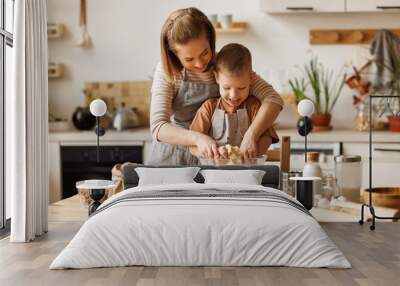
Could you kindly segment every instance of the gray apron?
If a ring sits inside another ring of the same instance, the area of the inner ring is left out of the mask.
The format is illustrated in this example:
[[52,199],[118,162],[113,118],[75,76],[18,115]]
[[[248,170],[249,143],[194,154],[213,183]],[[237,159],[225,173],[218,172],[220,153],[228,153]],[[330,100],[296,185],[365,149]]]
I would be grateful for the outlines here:
[[226,112],[220,108],[220,99],[219,99],[216,107],[213,114],[212,119],[210,132],[210,136],[216,140],[218,146],[228,144],[239,147],[242,141],[243,137],[247,130],[249,126],[249,119],[247,111],[245,104],[243,104],[243,107],[236,110],[236,112],[231,114]]
[[[219,89],[216,82],[212,83],[192,82],[187,81],[186,69],[184,70],[184,74],[179,91],[173,100],[172,105],[173,114],[171,117],[171,123],[177,126],[189,129],[191,123],[198,109],[199,109],[203,102],[210,98],[219,97]],[[174,145],[157,141],[153,141],[148,154],[148,157],[145,163],[149,165],[198,165],[198,159],[190,153],[188,146],[178,145]]]

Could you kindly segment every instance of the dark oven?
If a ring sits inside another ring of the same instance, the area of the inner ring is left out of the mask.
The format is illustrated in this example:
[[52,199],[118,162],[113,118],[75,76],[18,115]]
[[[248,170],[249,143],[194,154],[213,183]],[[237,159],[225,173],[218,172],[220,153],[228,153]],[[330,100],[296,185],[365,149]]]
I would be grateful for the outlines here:
[[78,193],[74,185],[77,181],[89,179],[111,179],[111,171],[114,165],[118,163],[129,162],[142,163],[143,159],[143,146],[138,146],[100,146],[100,163],[97,162],[97,151],[96,146],[61,146],[61,157],[62,179],[62,195],[63,199],[70,197]]

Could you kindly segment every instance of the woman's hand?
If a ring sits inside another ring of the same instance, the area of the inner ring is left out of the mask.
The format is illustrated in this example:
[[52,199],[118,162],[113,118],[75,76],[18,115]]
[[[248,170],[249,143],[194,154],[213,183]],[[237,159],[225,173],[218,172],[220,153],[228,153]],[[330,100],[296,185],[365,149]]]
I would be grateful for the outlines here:
[[248,129],[245,134],[243,138],[242,142],[240,146],[240,151],[242,158],[256,158],[257,156],[257,139],[253,133],[250,129]]
[[222,159],[228,159],[228,151],[225,145],[218,147],[219,157]]
[[196,140],[198,151],[199,152],[201,157],[211,159],[215,159],[219,158],[219,154],[216,141],[210,137],[204,134],[199,134],[198,138]]

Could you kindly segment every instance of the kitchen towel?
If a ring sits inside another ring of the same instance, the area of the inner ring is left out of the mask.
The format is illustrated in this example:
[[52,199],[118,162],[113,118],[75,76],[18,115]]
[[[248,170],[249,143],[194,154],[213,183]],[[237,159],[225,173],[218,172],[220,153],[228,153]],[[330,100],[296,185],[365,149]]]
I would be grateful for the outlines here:
[[374,75],[373,84],[374,88],[379,89],[386,87],[390,81],[392,72],[396,67],[394,63],[394,56],[400,57],[400,39],[392,32],[388,30],[381,30],[375,37],[372,42],[370,47],[370,51],[376,67],[376,74]]

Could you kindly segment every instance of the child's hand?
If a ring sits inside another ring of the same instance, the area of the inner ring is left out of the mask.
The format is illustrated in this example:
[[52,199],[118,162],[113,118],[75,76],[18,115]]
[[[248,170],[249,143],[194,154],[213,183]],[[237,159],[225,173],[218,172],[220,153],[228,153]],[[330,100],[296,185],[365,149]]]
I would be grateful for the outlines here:
[[224,146],[220,146],[218,149],[219,154],[220,158],[224,159],[228,159],[228,151],[225,145]]
[[256,158],[257,156],[257,144],[256,139],[253,135],[252,133],[246,132],[241,143],[240,150],[241,156],[244,158]]

